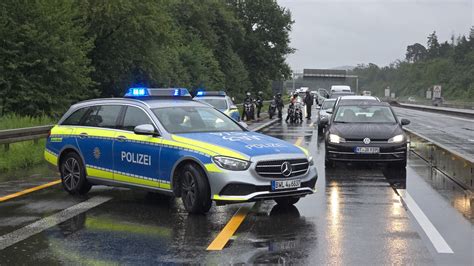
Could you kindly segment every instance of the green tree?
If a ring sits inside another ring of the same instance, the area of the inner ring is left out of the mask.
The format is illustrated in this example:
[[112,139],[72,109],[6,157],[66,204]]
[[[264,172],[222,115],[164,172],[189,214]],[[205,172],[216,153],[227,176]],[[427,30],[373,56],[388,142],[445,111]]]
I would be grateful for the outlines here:
[[245,37],[238,46],[238,53],[242,59],[247,69],[252,86],[254,92],[261,90],[269,93],[271,80],[281,80],[289,78],[291,73],[290,69],[285,60],[286,56],[295,51],[289,45],[289,34],[293,22],[290,11],[279,6],[276,1],[269,0],[255,1],[228,0],[234,7],[243,26],[245,33]]
[[70,1],[50,0],[29,1],[25,0],[5,0],[0,2],[2,14],[0,18],[0,33],[2,45],[0,47],[0,96],[1,114],[10,113],[17,113],[23,115],[53,114],[61,112],[73,102],[92,97],[97,93],[90,88],[93,83],[89,76],[92,70],[87,55],[92,47],[91,39],[84,36],[84,29],[73,21],[77,11]]
[[415,44],[407,46],[406,56],[406,60],[409,62],[417,62],[422,60],[426,58],[427,52],[426,48],[422,45],[418,43],[415,43]]

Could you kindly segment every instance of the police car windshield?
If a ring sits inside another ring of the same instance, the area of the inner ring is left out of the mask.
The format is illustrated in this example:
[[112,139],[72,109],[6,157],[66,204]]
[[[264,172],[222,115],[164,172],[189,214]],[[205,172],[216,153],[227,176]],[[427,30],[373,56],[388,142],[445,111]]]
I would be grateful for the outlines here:
[[168,132],[173,134],[184,133],[213,132],[244,131],[241,127],[229,117],[212,108],[208,107],[165,107],[163,108],[156,108],[152,110],[158,119]]
[[340,106],[337,111],[334,122],[339,123],[396,123],[396,120],[390,108],[385,106]]
[[218,99],[208,98],[199,98],[198,101],[201,101],[207,103],[220,110],[226,110],[227,108],[227,102],[225,99],[225,98]]

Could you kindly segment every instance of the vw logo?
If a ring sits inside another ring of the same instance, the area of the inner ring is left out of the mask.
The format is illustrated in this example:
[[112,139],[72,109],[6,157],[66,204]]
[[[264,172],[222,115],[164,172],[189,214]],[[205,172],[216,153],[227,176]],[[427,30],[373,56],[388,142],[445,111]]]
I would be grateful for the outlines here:
[[363,140],[364,144],[370,144],[371,141],[370,138],[364,138]]
[[286,161],[282,163],[281,168],[281,172],[283,176],[287,177],[291,175],[292,171],[292,167],[290,163],[291,162]]

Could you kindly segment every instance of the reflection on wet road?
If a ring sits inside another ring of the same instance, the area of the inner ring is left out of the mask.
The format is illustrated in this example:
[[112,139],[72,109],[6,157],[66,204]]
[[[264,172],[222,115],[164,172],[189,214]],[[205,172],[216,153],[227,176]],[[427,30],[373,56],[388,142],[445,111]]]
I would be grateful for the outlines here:
[[[0,264],[93,264],[100,263],[149,264],[157,262],[215,264],[255,263],[334,264],[365,265],[392,264],[453,264],[472,265],[473,236],[472,227],[473,218],[472,197],[443,175],[434,171],[416,156],[410,155],[407,171],[395,171],[371,165],[339,165],[336,169],[326,172],[324,166],[324,144],[317,135],[314,124],[305,121],[300,125],[289,125],[278,122],[262,132],[307,147],[315,159],[319,176],[316,186],[317,192],[300,200],[294,207],[282,208],[271,201],[213,207],[208,215],[188,215],[182,206],[180,200],[151,193],[115,188],[95,187],[87,197],[71,197],[56,186],[15,199],[0,203],[0,236],[10,233],[97,196],[112,198],[110,200],[17,243],[0,250]],[[398,193],[407,191],[419,207],[453,251],[453,255],[437,253],[432,242]],[[222,251],[205,251],[208,246],[242,205],[250,209],[248,215]]]

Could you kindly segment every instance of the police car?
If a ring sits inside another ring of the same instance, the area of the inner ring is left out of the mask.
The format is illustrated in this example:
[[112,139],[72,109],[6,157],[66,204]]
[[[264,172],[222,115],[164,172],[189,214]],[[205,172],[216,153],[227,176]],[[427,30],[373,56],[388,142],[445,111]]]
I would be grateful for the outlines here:
[[105,185],[147,189],[182,198],[183,204],[189,213],[203,213],[209,210],[213,201],[220,204],[273,199],[279,204],[295,204],[300,197],[313,193],[317,175],[313,160],[305,149],[275,138],[247,130],[237,122],[207,104],[192,100],[187,89],[165,89],[131,88],[124,98],[98,99],[81,102],[72,106],[52,129],[47,139],[45,159],[59,170],[64,189],[71,194],[85,194],[95,185]]
[[227,115],[237,121],[240,121],[240,115],[237,107],[233,102],[231,98],[223,91],[198,91],[193,99],[209,104]]

